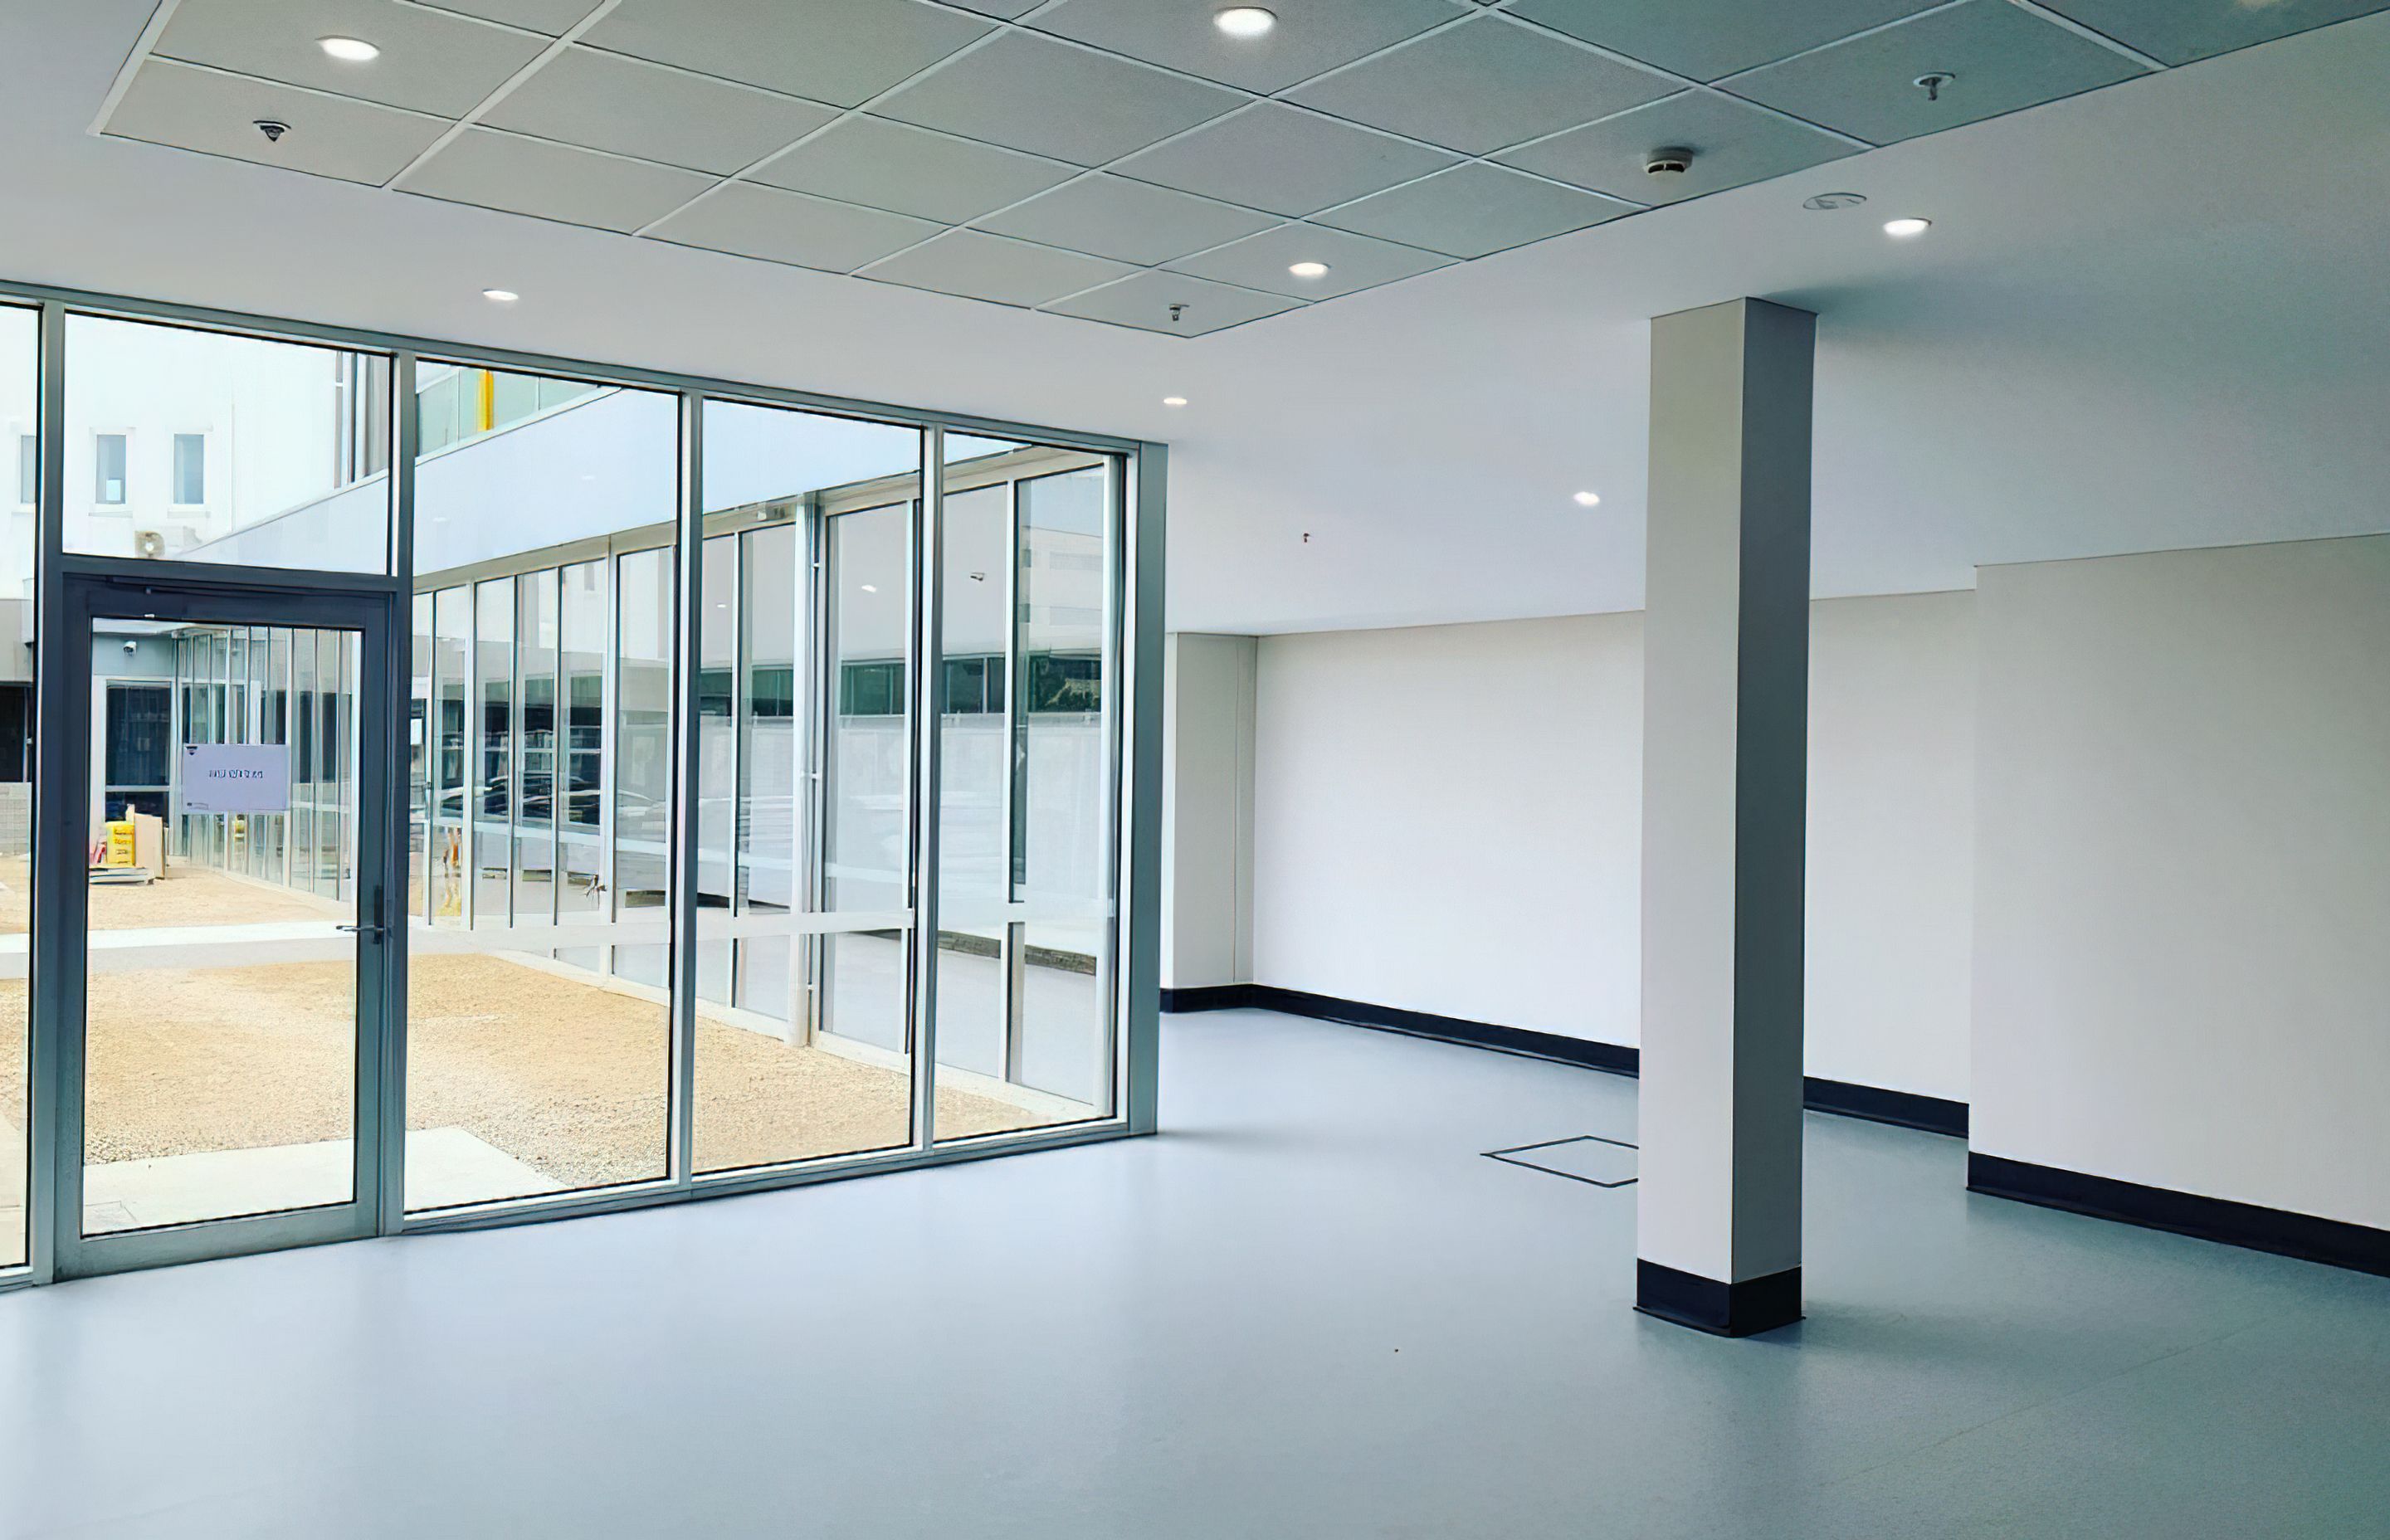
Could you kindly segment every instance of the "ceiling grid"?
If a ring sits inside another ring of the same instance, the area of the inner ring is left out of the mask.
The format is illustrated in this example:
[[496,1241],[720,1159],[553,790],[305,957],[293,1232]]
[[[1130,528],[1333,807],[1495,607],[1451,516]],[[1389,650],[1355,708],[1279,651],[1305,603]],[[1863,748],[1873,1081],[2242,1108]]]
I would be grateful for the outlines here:
[[[163,0],[102,102],[94,131],[654,239],[1168,334],[1199,336],[1907,139],[2032,107],[2390,6],[2382,0],[1266,0],[1278,26],[1241,42],[1212,25],[1222,0],[813,0],[799,12],[771,0]],[[318,55],[323,37],[360,37],[381,50],[374,62],[349,65]],[[1653,150],[1690,149],[1683,171],[1647,175]]]

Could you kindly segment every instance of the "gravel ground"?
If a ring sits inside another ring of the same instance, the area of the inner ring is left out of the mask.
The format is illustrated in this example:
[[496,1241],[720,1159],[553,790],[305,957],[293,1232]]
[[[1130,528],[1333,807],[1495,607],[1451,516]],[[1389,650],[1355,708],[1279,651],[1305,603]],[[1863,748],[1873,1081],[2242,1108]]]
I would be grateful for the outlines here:
[[[495,956],[462,955],[414,958],[409,984],[409,1128],[462,1127],[570,1188],[651,1178],[663,1173],[666,1022],[660,1005]],[[340,962],[98,973],[91,979],[88,1133],[92,1156],[101,1161],[343,1138],[352,1131],[353,969]],[[700,1022],[696,1155],[700,1169],[720,1169],[899,1145],[909,1136],[907,1076],[738,1026]],[[148,888],[95,888],[90,902],[96,930],[324,918],[324,905],[204,870],[186,868]],[[0,980],[0,1119],[23,1126],[25,983]],[[937,1110],[941,1134],[966,1135],[1037,1125],[1052,1120],[989,1097],[941,1089]],[[23,928],[22,864],[0,870],[0,931]]]

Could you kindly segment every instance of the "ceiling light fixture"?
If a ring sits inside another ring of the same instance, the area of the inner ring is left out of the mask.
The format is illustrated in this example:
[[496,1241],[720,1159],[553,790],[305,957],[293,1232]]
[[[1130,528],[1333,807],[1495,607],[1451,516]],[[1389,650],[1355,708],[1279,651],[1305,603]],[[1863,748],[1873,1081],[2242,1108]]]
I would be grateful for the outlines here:
[[1223,9],[1215,13],[1214,19],[1218,30],[1228,36],[1241,40],[1257,39],[1268,33],[1275,26],[1277,19],[1274,13],[1263,7],[1240,6]]
[[1330,272],[1330,264],[1317,261],[1302,261],[1290,264],[1289,273],[1297,278],[1313,279],[1323,277]]
[[1188,404],[1188,398],[1181,396],[1169,396],[1163,398],[1163,404],[1172,408],[1182,407]]
[[879,590],[876,584],[865,584],[860,585],[861,592],[876,594]]
[[507,304],[516,302],[520,297],[517,292],[509,289],[492,288],[482,291],[484,298],[494,302]]
[[381,51],[378,45],[361,39],[344,36],[327,36],[319,40],[319,47],[330,58],[346,62],[358,63],[368,62],[378,58]]
[[1599,494],[1590,491],[1578,491],[1574,495],[1574,501],[1580,507],[1590,507],[1598,506],[1601,500]]
[[1918,217],[1904,217],[1892,220],[1884,224],[1883,230],[1887,235],[1896,238],[1909,238],[1921,235],[1930,228],[1931,221]]

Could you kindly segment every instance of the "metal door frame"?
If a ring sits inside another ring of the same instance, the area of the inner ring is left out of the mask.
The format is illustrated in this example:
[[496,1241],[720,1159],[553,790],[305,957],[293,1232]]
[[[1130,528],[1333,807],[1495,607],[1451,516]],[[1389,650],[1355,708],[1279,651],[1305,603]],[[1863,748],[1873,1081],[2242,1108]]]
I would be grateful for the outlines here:
[[[54,666],[70,680],[41,746],[45,838],[37,841],[35,888],[49,934],[35,965],[51,1050],[41,1055],[55,1159],[48,1175],[52,1276],[64,1278],[365,1237],[383,1231],[388,1196],[397,1189],[404,1125],[391,1053],[396,1019],[392,1009],[405,968],[404,924],[396,911],[392,793],[392,661],[398,590],[385,579],[87,558],[61,572],[59,627],[45,631],[63,654]],[[89,801],[94,621],[101,617],[354,632],[358,635],[356,857],[357,868],[356,1033],[353,1192],[346,1203],[88,1237],[83,1234],[84,1068],[87,995]]]

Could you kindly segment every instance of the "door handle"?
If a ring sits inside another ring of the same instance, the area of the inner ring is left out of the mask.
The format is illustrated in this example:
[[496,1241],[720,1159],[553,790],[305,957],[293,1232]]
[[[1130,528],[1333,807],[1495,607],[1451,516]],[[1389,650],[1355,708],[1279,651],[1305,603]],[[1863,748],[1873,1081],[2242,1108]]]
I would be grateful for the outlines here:
[[343,924],[337,927],[340,931],[354,934],[378,941],[386,939],[388,931],[386,927],[379,925]]

